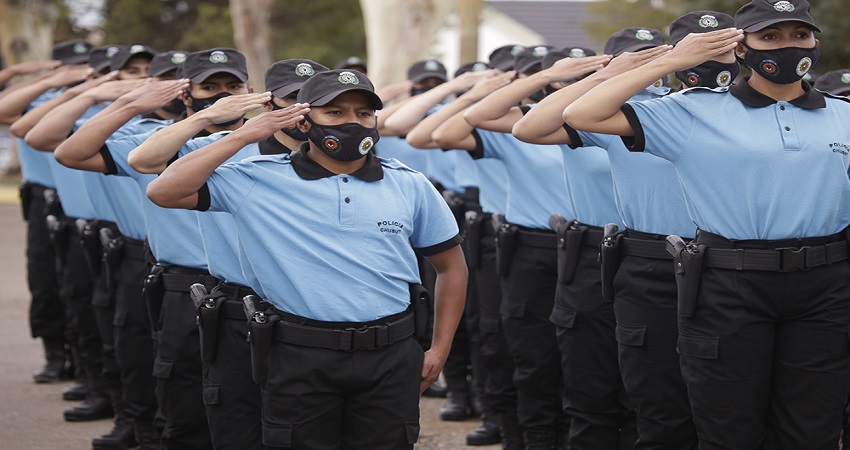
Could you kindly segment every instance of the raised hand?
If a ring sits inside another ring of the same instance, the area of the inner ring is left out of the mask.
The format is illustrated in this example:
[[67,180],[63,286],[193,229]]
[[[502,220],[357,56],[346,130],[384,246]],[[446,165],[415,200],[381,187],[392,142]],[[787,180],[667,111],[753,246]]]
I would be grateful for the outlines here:
[[199,112],[194,113],[213,124],[216,124],[228,122],[242,117],[248,112],[254,110],[263,108],[267,103],[271,101],[272,96],[270,92],[265,92],[261,93],[256,93],[233,95],[219,99],[211,106]]
[[69,90],[70,91],[80,90],[80,94],[89,97],[95,102],[113,101],[125,93],[143,84],[145,79],[123,80],[114,80],[117,75],[117,70],[94,80],[90,80]]
[[501,73],[479,80],[464,96],[473,100],[474,101],[478,101],[499,89],[509,84],[516,78],[516,71],[508,71],[510,72]]
[[635,52],[626,52],[612,59],[602,71],[612,77],[630,71],[664,55],[670,51],[673,47],[666,45],[662,45]]
[[547,71],[552,80],[559,81],[565,81],[574,79],[601,69],[611,61],[612,55],[600,55],[578,58],[564,58],[557,61]]
[[744,31],[734,28],[720,30],[704,33],[691,33],[683,39],[668,53],[664,55],[663,59],[673,66],[673,71],[684,70],[696,66],[733,50],[744,37]]
[[232,133],[236,136],[248,142],[257,142],[267,137],[284,128],[288,128],[301,122],[310,110],[309,104],[303,103],[296,103],[285,108],[278,110],[265,112],[255,117],[248,121],[241,127]]
[[188,79],[183,79],[159,81],[149,81],[148,82],[121,96],[122,100],[126,101],[141,114],[143,114],[155,111],[166,105],[174,99],[180,97],[183,92],[190,87],[190,83]]
[[95,70],[87,66],[63,66],[54,70],[52,74],[45,79],[51,89],[57,89],[91,78]]
[[34,73],[42,71],[55,69],[62,65],[62,62],[57,60],[40,60],[38,61],[33,61],[23,62],[11,65],[6,69],[17,75],[21,75]]

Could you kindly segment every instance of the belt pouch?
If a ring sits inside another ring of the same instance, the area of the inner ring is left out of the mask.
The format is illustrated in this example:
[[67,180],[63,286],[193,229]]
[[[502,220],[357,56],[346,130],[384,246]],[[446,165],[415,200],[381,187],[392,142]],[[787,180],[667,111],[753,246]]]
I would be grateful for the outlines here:
[[419,283],[410,285],[410,299],[414,314],[415,334],[416,338],[420,340],[425,338],[429,335],[427,330],[431,308],[430,305],[433,300],[431,294],[425,286]]
[[260,323],[255,320],[250,320],[248,325],[249,331],[249,340],[251,352],[251,361],[252,377],[255,383],[262,387],[265,385],[267,371],[266,360],[268,354],[274,341],[274,333],[280,318],[276,315],[269,315],[264,323]]
[[100,231],[100,240],[103,251],[103,269],[107,284],[110,289],[117,285],[117,277],[118,269],[123,257],[124,238],[120,235],[116,236],[114,231],[109,228],[102,228]]
[[465,234],[464,243],[466,252],[465,253],[468,267],[472,269],[478,269],[480,266],[480,244],[482,233],[481,226],[482,228],[484,216],[473,211],[468,211],[465,222]]
[[49,234],[49,238],[54,248],[56,259],[56,267],[57,273],[62,273],[64,268],[64,264],[66,260],[68,248],[68,221],[63,217],[51,214],[45,218]]
[[93,276],[98,276],[101,271],[101,263],[103,259],[103,248],[100,241],[100,237],[98,231],[98,227],[96,222],[83,219],[77,219],[75,224],[78,230],[81,245],[84,251],[84,256],[86,261]]
[[614,300],[614,295],[613,284],[615,276],[621,262],[621,244],[623,236],[620,232],[611,236],[606,236],[603,240],[600,249],[602,295],[605,300]]
[[511,225],[502,225],[497,232],[496,237],[497,250],[496,255],[497,270],[500,277],[507,277],[509,273],[516,242],[516,236],[518,232],[518,227]]
[[199,309],[198,319],[199,329],[201,358],[204,363],[214,363],[217,346],[217,334],[219,326],[219,320],[221,308],[221,304],[228,298],[220,291],[216,291],[204,297]]
[[691,317],[695,314],[703,261],[706,251],[706,245],[698,245],[690,244],[681,254],[682,271],[676,270],[678,301],[678,314],[683,317]]
[[149,319],[151,326],[151,330],[158,331],[158,325],[164,293],[165,291],[162,276],[164,270],[163,266],[155,265],[151,269],[145,279],[143,285],[143,294],[147,307]]
[[23,183],[19,189],[19,193],[21,200],[22,214],[24,221],[28,221],[29,217],[29,209],[31,205],[32,199],[32,189],[29,184]]
[[580,226],[572,226],[558,230],[557,268],[558,270],[558,282],[565,284],[572,284],[577,267],[584,234],[588,228]]

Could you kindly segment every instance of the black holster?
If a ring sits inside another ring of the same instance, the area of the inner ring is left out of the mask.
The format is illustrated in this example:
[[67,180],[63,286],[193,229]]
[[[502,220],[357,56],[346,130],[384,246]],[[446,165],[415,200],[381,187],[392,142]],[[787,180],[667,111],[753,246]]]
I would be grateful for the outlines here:
[[583,239],[584,235],[588,228],[573,221],[563,226],[559,226],[555,231],[558,238],[557,260],[558,282],[565,284],[572,284],[577,267]]
[[29,221],[29,209],[31,205],[32,201],[32,188],[30,184],[24,183],[19,188],[19,193],[21,201],[22,214],[24,221]]
[[147,307],[149,319],[152,331],[158,331],[158,324],[165,290],[162,275],[164,272],[164,267],[155,264],[150,270],[143,283],[143,294]]
[[480,245],[482,233],[482,227],[485,215],[474,211],[469,211],[465,212],[464,237],[465,254],[468,267],[472,269],[478,269],[480,266]]
[[443,190],[442,195],[457,223],[460,227],[464,222],[464,216],[466,211],[465,200],[462,195],[456,192],[448,190]]
[[63,216],[59,216],[50,214],[45,218],[50,240],[54,248],[56,260],[55,262],[57,273],[62,273],[67,256],[68,249],[69,229],[68,231],[69,221]]
[[101,243],[99,231],[99,226],[98,221],[94,220],[77,219],[75,223],[80,237],[80,242],[83,249],[85,259],[93,276],[100,276],[104,249]]
[[507,277],[509,273],[515,247],[517,235],[519,228],[504,221],[502,217],[498,215],[493,215],[493,223],[496,234],[495,238],[496,244],[496,256],[497,272],[500,277]]
[[117,275],[123,256],[124,239],[122,235],[118,234],[112,229],[108,227],[104,227],[100,229],[100,242],[103,250],[102,255],[102,265],[107,285],[110,289],[117,285]]
[[617,226],[613,224],[606,225],[603,239],[600,245],[600,257],[601,275],[602,295],[604,299],[610,301],[614,299],[614,292],[613,285],[614,279],[620,265],[622,256],[620,245],[623,237],[623,233],[617,231]]
[[217,335],[219,327],[219,321],[221,306],[227,298],[227,297],[222,291],[215,290],[203,297],[202,302],[198,309],[198,320],[200,339],[200,344],[201,358],[204,363],[214,363],[217,346]]
[[677,284],[677,304],[679,317],[692,317],[696,310],[702,267],[703,261],[707,248],[705,245],[699,244],[692,242],[682,247],[682,239],[676,236],[671,236],[667,238],[669,244],[673,240],[678,240],[679,244],[675,251],[670,251],[671,246],[668,245],[668,250],[673,255],[674,263],[674,271]]
[[254,320],[250,320],[248,324],[248,341],[250,345],[251,353],[251,361],[252,377],[255,383],[262,387],[265,383],[266,379],[267,371],[266,359],[274,341],[274,335],[277,324],[280,320],[280,317],[274,314],[268,314],[263,324]]
[[426,339],[429,335],[428,325],[431,308],[431,304],[433,301],[432,295],[424,285],[418,283],[414,284],[410,284],[410,300],[412,309],[414,314],[415,332],[415,337],[419,340]]

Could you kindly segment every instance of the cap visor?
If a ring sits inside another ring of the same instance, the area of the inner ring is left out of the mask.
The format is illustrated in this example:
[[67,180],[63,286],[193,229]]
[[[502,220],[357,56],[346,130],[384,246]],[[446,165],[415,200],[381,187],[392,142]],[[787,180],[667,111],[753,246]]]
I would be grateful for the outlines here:
[[108,60],[106,61],[101,63],[97,65],[92,67],[95,71],[96,73],[100,73],[105,71],[110,68],[110,65]]
[[247,79],[247,74],[241,72],[227,67],[221,67],[223,68],[210,69],[203,72],[191,78],[190,77],[190,81],[196,83],[202,83],[208,78],[215,74],[220,73],[228,73],[233,75],[237,77],[241,82],[245,82]]
[[296,83],[287,85],[271,91],[274,97],[280,98],[284,98],[289,95],[296,91],[300,90],[304,83]]
[[530,62],[516,69],[518,73],[524,73],[538,65],[542,67],[542,60],[537,60]]
[[426,73],[420,74],[410,79],[411,82],[417,83],[429,78],[437,78],[443,81],[447,81],[447,76],[439,73],[430,73]]
[[152,71],[150,69],[148,75],[150,77],[158,77],[160,76],[168,73],[174,71],[176,72],[178,68],[177,66],[170,66],[168,67],[159,68],[155,70]]
[[379,110],[383,108],[383,104],[379,96],[370,90],[352,87],[352,88],[337,90],[308,103],[312,106],[323,106],[329,103],[338,96],[345,92],[354,91],[358,91],[364,93],[372,101],[374,109]]
[[776,18],[755,23],[744,28],[743,27],[743,31],[748,32],[754,32],[759,31],[769,26],[777,23],[786,22],[799,22],[806,25],[817,32],[821,32],[820,28],[810,22],[804,20],[798,19]]
[[618,56],[624,53],[629,52],[636,52],[647,49],[652,48],[660,46],[656,44],[635,44],[630,46],[629,46],[616,52],[614,56]]
[[69,65],[80,64],[89,62],[89,57],[88,53],[83,55],[73,56],[68,58],[62,59],[62,65]]

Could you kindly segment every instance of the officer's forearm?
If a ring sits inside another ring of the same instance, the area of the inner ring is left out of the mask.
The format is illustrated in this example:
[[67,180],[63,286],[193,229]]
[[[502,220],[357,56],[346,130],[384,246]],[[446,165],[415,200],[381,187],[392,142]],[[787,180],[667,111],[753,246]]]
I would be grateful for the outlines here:
[[448,356],[456,329],[463,313],[465,302],[468,273],[461,246],[456,246],[451,249],[429,258],[437,273],[435,289],[435,311],[434,328],[431,351],[439,355],[443,359]]
[[447,88],[445,83],[419,95],[413,97],[386,119],[385,127],[400,135],[405,135],[420,123],[430,109],[451,94],[450,85]]
[[467,123],[463,116],[463,112],[458,112],[453,116],[437,128],[431,136],[441,148],[454,149],[459,149],[471,151],[475,149],[475,142],[472,136],[473,127]]
[[417,148],[437,148],[438,144],[434,141],[433,136],[434,131],[449,119],[458,113],[464,110],[474,103],[473,101],[468,98],[460,97],[424,119],[407,134],[407,142],[411,145]]
[[50,89],[50,85],[45,80],[41,80],[10,92],[6,95],[4,95],[0,104],[0,123],[11,124],[20,118],[32,101]]
[[81,95],[70,98],[64,94],[43,104],[26,114],[21,120],[28,119],[30,115],[42,116],[34,118],[33,127],[27,132],[25,139],[28,145],[38,150],[45,151],[52,151],[70,135],[75,123],[95,102],[89,98]]
[[100,150],[110,136],[136,115],[132,108],[119,108],[113,110],[111,114],[105,116],[97,115],[87,121],[85,125],[56,148],[54,156],[58,162],[69,167],[84,170],[100,172],[105,172],[107,168],[105,162],[100,154]]
[[204,119],[196,113],[186,119],[168,126],[156,132],[141,145],[129,153],[128,162],[131,167],[140,173],[153,174],[162,173],[170,160],[172,160],[181,147],[199,132],[209,125],[209,121]]
[[[487,96],[467,111],[464,116],[468,123],[473,126],[479,128],[489,129],[490,123],[503,117],[513,110],[524,99],[547,84],[547,79],[539,73],[522,79],[518,79]],[[509,130],[492,130],[496,131],[511,131]]]

